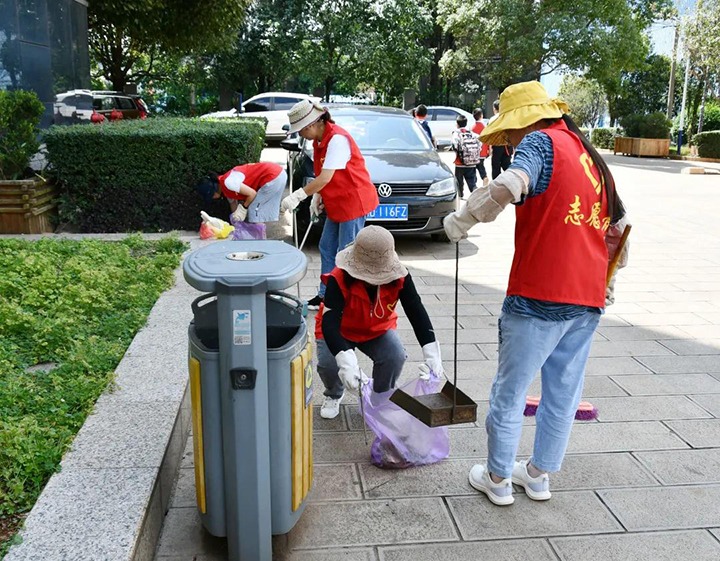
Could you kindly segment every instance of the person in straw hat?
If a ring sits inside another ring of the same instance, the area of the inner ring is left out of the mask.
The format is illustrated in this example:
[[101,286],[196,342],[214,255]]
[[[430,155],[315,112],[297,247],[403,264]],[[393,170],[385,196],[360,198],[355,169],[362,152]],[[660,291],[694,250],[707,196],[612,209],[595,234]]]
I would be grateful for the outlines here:
[[[513,501],[511,482],[523,487],[532,500],[550,499],[549,473],[561,469],[576,410],[581,398],[586,364],[594,332],[606,305],[613,302],[612,287],[606,288],[607,268],[626,224],[625,211],[607,165],[566,113],[569,107],[560,100],[550,98],[541,83],[532,81],[511,85],[500,94],[500,114],[480,133],[481,142],[493,145],[510,144],[516,148],[513,164],[486,187],[474,191],[465,206],[446,218],[443,226],[449,238],[456,242],[467,236],[468,230],[478,222],[492,222],[510,202],[516,207],[515,250],[506,296],[498,322],[499,330],[498,368],[492,386],[486,424],[488,443],[488,465],[474,465],[469,474],[470,484],[497,505],[510,505]],[[527,391],[538,370],[541,370],[542,388],[532,455],[527,461],[516,461]]]
[[[354,240],[360,230],[364,226],[366,215],[375,209],[379,203],[378,195],[367,170],[364,159],[357,145],[349,133],[334,123],[328,111],[312,100],[301,100],[288,111],[290,126],[289,133],[299,133],[302,138],[313,141],[313,163],[315,178],[307,185],[290,193],[281,203],[281,210],[294,210],[307,196],[312,196],[310,207],[311,218],[320,215],[323,210],[327,215],[319,244],[321,259],[321,274],[327,274],[335,267],[335,254]],[[325,292],[325,287],[321,282],[317,295],[308,302],[308,309],[318,309]]]
[[373,360],[373,391],[386,392],[394,387],[407,357],[404,347],[396,331],[398,315],[396,308],[400,302],[412,326],[423,353],[424,362],[420,367],[421,375],[428,375],[431,371],[440,376],[444,375],[439,345],[430,320],[408,270],[400,262],[394,248],[394,240],[391,234],[382,227],[371,225],[362,229],[353,244],[336,254],[336,268],[321,277],[327,287],[324,300],[316,317],[315,334],[317,344],[318,372],[325,387],[325,399],[321,409],[321,417],[331,419],[337,417],[345,386],[357,390],[363,378],[355,351],[359,349]]

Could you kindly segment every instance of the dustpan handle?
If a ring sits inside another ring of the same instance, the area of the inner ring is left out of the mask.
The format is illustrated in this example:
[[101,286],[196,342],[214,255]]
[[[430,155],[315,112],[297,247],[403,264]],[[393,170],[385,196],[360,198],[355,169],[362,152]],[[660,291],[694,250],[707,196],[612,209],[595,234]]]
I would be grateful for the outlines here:
[[454,314],[454,358],[453,363],[454,367],[453,388],[453,400],[451,416],[451,422],[454,422],[457,402],[457,380],[458,340],[458,296],[459,274],[459,240],[456,244],[455,291]]

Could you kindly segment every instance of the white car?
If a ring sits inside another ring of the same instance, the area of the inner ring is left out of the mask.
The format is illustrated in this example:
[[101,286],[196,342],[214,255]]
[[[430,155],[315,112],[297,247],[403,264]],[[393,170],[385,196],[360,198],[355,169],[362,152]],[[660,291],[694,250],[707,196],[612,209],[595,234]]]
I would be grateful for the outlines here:
[[426,119],[430,127],[432,134],[439,146],[450,144],[452,131],[457,128],[456,121],[457,115],[464,115],[467,119],[467,128],[470,129],[475,125],[475,120],[471,113],[459,108],[442,106],[427,106],[428,112]]
[[252,97],[242,104],[242,111],[239,112],[235,109],[210,113],[202,116],[203,119],[214,118],[255,117],[263,117],[267,118],[266,140],[283,140],[286,136],[286,132],[282,127],[289,124],[287,113],[290,108],[298,102],[304,99],[311,99],[319,102],[320,98],[314,97],[306,94],[282,92],[266,92]]

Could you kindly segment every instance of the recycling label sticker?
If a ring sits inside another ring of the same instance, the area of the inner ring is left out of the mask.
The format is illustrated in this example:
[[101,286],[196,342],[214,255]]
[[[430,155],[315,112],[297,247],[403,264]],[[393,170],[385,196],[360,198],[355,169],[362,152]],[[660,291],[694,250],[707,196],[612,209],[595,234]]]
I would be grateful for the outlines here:
[[251,310],[233,310],[233,345],[252,345],[251,322]]

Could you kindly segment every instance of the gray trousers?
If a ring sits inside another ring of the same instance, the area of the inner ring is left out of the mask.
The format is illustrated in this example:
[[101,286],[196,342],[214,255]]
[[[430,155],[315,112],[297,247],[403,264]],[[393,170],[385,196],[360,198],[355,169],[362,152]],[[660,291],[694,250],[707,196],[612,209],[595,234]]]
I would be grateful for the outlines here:
[[[403,345],[396,331],[391,329],[381,336],[366,342],[356,344],[357,348],[369,357],[373,362],[372,378],[373,382],[373,390],[378,393],[388,391],[393,388],[402,371],[407,355]],[[318,373],[325,386],[324,395],[338,400],[343,394],[344,387],[338,375],[339,369],[335,359],[324,340],[317,339]]]

